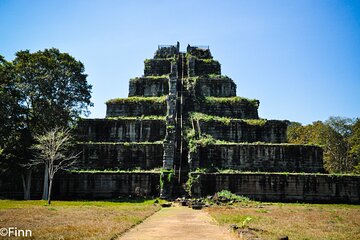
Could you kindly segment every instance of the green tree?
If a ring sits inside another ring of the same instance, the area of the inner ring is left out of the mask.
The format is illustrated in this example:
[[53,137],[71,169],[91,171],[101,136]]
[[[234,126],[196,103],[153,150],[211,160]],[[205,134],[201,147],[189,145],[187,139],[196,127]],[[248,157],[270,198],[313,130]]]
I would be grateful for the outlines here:
[[22,107],[26,109],[26,123],[33,133],[40,133],[47,129],[57,126],[61,126],[66,127],[74,123],[81,114],[87,115],[88,111],[87,107],[92,105],[90,100],[91,96],[91,85],[88,84],[86,79],[87,75],[84,72],[84,65],[66,53],[62,53],[57,49],[53,48],[31,53],[28,50],[16,52],[16,57],[13,62],[19,89],[23,95]]
[[314,122],[311,124],[304,126],[298,123],[292,123],[288,129],[288,140],[290,143],[305,144],[314,144],[322,146],[324,150],[324,165],[326,170],[333,173],[347,173],[353,171],[355,162],[355,158],[351,154],[351,144],[350,140],[353,133],[354,120],[348,118],[338,117],[330,117],[327,121],[323,122],[319,121]]
[[326,142],[326,154],[329,155],[325,158],[327,167],[330,171],[334,172],[343,173],[347,173],[352,172],[354,167],[354,163],[353,159],[350,154],[350,144],[349,139],[352,134],[352,129],[354,124],[354,120],[349,118],[339,117],[330,117],[325,123],[333,131],[329,131],[327,136],[325,134]]
[[317,121],[303,127],[300,123],[294,122],[289,125],[287,135],[288,133],[288,141],[292,143],[301,144],[311,144],[324,146],[325,144],[326,139],[324,137],[330,129],[324,123],[320,121]]
[[22,100],[22,95],[17,83],[15,76],[15,72],[13,64],[7,61],[0,55],[0,123],[1,121],[0,130],[0,169],[1,175],[5,178],[9,177],[15,172],[22,172],[22,177],[24,189],[24,198],[29,199],[30,195],[31,172],[26,170],[24,172],[21,167],[27,160],[29,141],[27,141],[29,134],[24,125],[24,110],[21,105]]
[[[84,72],[84,65],[66,53],[62,53],[57,49],[53,48],[31,53],[27,50],[17,52],[14,61],[10,64],[3,61],[2,65],[7,65],[11,66],[11,74],[7,74],[10,84],[19,95],[16,102],[19,109],[21,109],[21,113],[14,112],[16,116],[20,117],[22,127],[9,135],[15,136],[16,142],[13,153],[14,157],[17,161],[16,165],[28,166],[23,162],[33,158],[32,152],[28,150],[34,142],[33,136],[44,133],[48,129],[52,129],[56,127],[71,127],[82,114],[86,116],[88,113],[88,107],[93,105],[90,100],[91,96],[91,85],[86,81],[87,76]],[[23,181],[25,199],[30,197],[30,185],[32,168],[22,168],[21,172]],[[47,198],[48,180],[48,169],[44,169],[44,193],[43,198]],[[9,118],[9,112],[2,115]],[[2,140],[3,143],[8,141]]]
[[349,137],[350,149],[350,156],[353,160],[354,164],[354,168],[353,172],[359,174],[360,174],[360,118],[358,118],[353,126],[351,136]]

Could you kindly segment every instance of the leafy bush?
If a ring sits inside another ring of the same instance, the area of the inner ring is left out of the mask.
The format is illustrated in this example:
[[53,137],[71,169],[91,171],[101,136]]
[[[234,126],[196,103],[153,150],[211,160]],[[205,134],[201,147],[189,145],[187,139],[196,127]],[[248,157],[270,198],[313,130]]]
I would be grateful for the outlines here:
[[243,196],[241,196],[234,194],[227,190],[223,190],[221,191],[216,193],[217,197],[227,201],[242,202],[249,202],[252,201],[248,198]]

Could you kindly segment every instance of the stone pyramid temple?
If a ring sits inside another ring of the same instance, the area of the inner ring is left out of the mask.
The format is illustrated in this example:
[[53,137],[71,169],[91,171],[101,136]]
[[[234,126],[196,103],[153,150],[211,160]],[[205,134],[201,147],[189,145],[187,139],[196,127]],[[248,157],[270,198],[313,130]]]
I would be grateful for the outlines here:
[[[102,119],[81,119],[77,128],[78,148],[81,152],[80,158],[73,170],[60,172],[54,180],[52,195],[54,199],[112,199],[134,197],[161,197],[166,198],[189,197],[203,197],[225,190],[261,201],[286,201],[360,203],[360,176],[326,174],[323,167],[323,150],[318,146],[288,144],[286,138],[288,121],[270,120],[259,118],[258,113],[259,101],[236,96],[236,85],[232,79],[221,74],[221,64],[213,58],[208,46],[187,46],[186,52],[180,51],[180,44],[159,46],[153,58],[144,60],[145,67],[143,76],[129,80],[129,97],[114,99],[107,101],[106,117]],[[0,197],[13,198],[22,198],[23,192],[21,179],[15,175],[11,178],[0,177]],[[40,172],[32,176],[31,195],[35,200],[41,198],[43,187],[43,176]]]
[[[144,75],[129,80],[129,97],[107,100],[106,118],[100,119],[82,119],[77,126],[78,148],[82,153],[73,170],[60,172],[54,180],[52,195],[54,199],[112,199],[134,197],[159,197],[167,198],[208,196],[222,190],[228,190],[236,194],[263,201],[339,202],[344,203],[360,203],[360,176],[326,174],[323,167],[323,152],[320,146],[288,144],[286,138],[288,121],[270,120],[259,118],[258,113],[259,101],[236,96],[236,85],[232,79],[221,74],[221,64],[213,58],[208,46],[187,46],[186,52],[180,51],[179,42],[175,45],[159,46],[153,58],[145,60]],[[14,174],[11,178],[0,177],[0,197],[13,198],[23,198],[22,180]],[[35,200],[41,198],[43,187],[43,176],[40,171],[32,176],[31,195]]]
[[338,201],[359,199],[359,179],[342,177],[334,178],[324,173],[322,149],[317,146],[288,144],[286,136],[288,121],[270,120],[259,118],[258,113],[259,101],[236,96],[236,85],[232,79],[221,74],[221,64],[215,60],[207,46],[187,46],[186,52],[181,52],[178,42],[177,45],[158,46],[153,58],[145,60],[144,75],[129,80],[129,98],[120,98],[107,101],[106,117],[102,119],[82,119],[78,128],[82,157],[78,164],[79,172],[71,174],[59,188],[59,196],[66,195],[85,197],[112,197],[126,195],[160,196],[165,198],[183,196],[204,196],[224,189],[261,200],[290,201]]

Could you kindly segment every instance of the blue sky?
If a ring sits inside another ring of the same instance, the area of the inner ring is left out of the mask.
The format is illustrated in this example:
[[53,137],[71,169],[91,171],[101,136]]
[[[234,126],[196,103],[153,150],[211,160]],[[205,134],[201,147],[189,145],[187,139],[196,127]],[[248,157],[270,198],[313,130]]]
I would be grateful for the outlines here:
[[128,96],[128,79],[143,75],[143,59],[152,57],[158,44],[174,44],[179,40],[183,51],[188,44],[199,45],[209,45],[213,55],[222,65],[222,73],[232,78],[237,83],[237,95],[260,100],[259,117],[270,119],[287,119],[307,124],[317,120],[325,120],[330,116],[360,117],[360,1],[305,0],[293,1],[239,1],[120,1],[81,1],[73,0],[52,1],[0,0],[0,53],[8,60],[12,60],[16,51],[28,49],[34,51],[55,47],[70,54],[84,63],[89,82],[93,85],[91,117],[98,118],[105,116],[105,101],[112,98]]

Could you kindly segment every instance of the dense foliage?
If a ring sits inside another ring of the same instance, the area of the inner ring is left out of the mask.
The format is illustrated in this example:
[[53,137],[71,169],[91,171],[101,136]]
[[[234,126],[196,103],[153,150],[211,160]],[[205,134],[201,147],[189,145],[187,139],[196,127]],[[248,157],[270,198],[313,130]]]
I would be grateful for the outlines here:
[[288,140],[290,143],[303,144],[317,144],[322,146],[324,150],[324,163],[326,170],[332,173],[348,173],[352,172],[356,173],[360,173],[360,119],[352,119],[340,117],[330,117],[326,122],[317,121],[303,127],[300,123],[292,123],[288,129]]
[[[24,173],[27,173],[27,179],[31,179],[31,170],[25,168],[28,161],[33,158],[30,148],[35,143],[34,136],[38,134],[42,134],[48,130],[58,127],[72,127],[82,114],[86,116],[88,113],[88,106],[93,106],[90,100],[92,87],[87,81],[84,66],[82,63],[66,53],[62,53],[57,49],[53,48],[31,53],[27,50],[17,52],[15,59],[11,62],[6,61],[1,55],[0,57],[0,171],[13,173],[14,172],[21,173],[24,187],[29,188],[31,183],[25,184],[25,180]],[[6,171],[11,169],[14,171]]]

